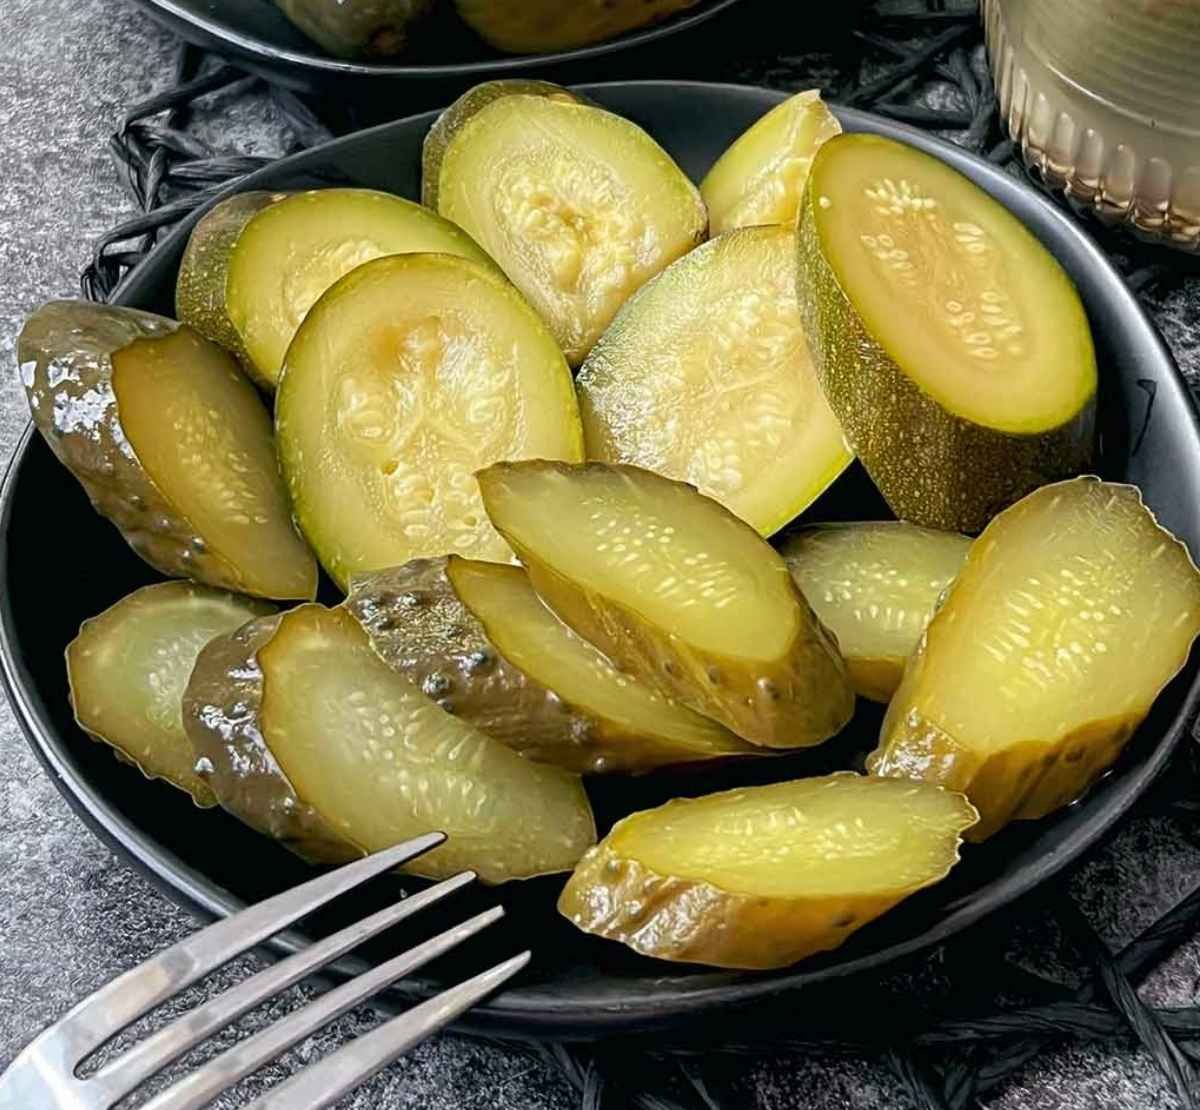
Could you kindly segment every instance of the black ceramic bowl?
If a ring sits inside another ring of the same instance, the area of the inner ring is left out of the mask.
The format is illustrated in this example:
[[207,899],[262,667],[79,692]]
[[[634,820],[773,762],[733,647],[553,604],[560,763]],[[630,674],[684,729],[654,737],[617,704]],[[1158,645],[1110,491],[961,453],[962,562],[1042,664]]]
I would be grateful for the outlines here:
[[[474,1026],[511,1032],[579,1036],[728,1017],[732,1006],[764,1008],[770,999],[852,973],[872,973],[947,939],[1055,875],[1106,832],[1162,769],[1200,695],[1194,662],[1165,692],[1113,771],[1076,804],[1045,820],[1014,825],[982,846],[969,847],[951,877],[858,932],[842,949],[772,973],[732,973],[649,961],[614,944],[585,937],[556,915],[553,905],[562,879],[549,878],[470,894],[466,901],[503,901],[510,917],[444,972],[453,976],[528,943],[536,961],[518,985],[495,997],[472,1016]],[[220,915],[280,890],[310,873],[299,860],[220,811],[197,811],[169,787],[144,780],[78,731],[68,707],[62,652],[81,622],[153,576],[107,523],[92,512],[81,489],[37,437],[25,437],[4,482],[0,523],[0,659],[17,714],[54,781],[96,832],[185,906]],[[965,173],[1024,220],[1075,278],[1091,319],[1102,373],[1100,469],[1105,477],[1137,483],[1160,520],[1200,553],[1200,432],[1189,395],[1162,341],[1123,282],[1084,232],[1031,188],[967,153],[895,123],[851,111],[840,111],[845,128],[895,136],[934,154]],[[585,87],[594,100],[644,125],[697,180],[734,137],[782,97],[775,92],[741,87],[645,82]],[[423,115],[355,134],[268,167],[245,181],[242,188],[285,188],[338,180],[418,196],[420,145],[433,116]],[[760,776],[789,777],[853,765],[874,742],[880,714],[864,703],[846,734],[816,750],[755,766],[631,780],[595,779],[590,785],[602,829],[616,815],[682,793],[700,793]],[[133,272],[118,294],[119,302],[170,314],[176,270],[194,216]],[[852,470],[819,502],[809,517],[872,518],[886,511],[862,473]],[[396,889],[390,878],[380,890],[352,899],[344,914],[361,913]],[[436,966],[404,988],[418,994],[444,980]],[[412,938],[408,933],[377,946],[371,959]],[[331,915],[309,925],[316,934],[342,918]],[[461,901],[446,912],[461,919],[467,908]]]

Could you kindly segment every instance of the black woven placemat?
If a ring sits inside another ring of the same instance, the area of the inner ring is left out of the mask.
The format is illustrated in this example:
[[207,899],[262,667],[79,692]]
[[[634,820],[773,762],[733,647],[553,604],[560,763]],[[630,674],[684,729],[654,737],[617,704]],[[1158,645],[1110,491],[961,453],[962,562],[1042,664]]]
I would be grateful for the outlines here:
[[[1155,1008],[1141,1001],[1137,988],[1180,944],[1200,933],[1200,889],[1195,890],[1115,953],[1105,945],[1069,895],[1066,882],[1058,882],[939,949],[917,969],[877,981],[818,988],[770,1010],[770,1023],[786,1033],[765,1039],[761,1027],[739,1044],[724,1038],[668,1044],[656,1038],[620,1038],[589,1046],[544,1043],[528,1048],[558,1069],[579,1093],[581,1110],[734,1110],[749,1103],[743,1086],[746,1058],[763,1054],[872,1053],[887,1064],[919,1110],[966,1110],[999,1088],[1049,1044],[1065,1041],[1139,1041],[1161,1069],[1181,1108],[1199,1110],[1200,1008]],[[814,52],[772,45],[772,52],[711,63],[712,79],[743,79],[786,89],[822,84],[826,98],[931,129],[1017,174],[1026,172],[997,120],[995,92],[982,57],[980,24],[974,4],[957,0],[879,0],[867,5],[857,26]],[[290,150],[304,149],[332,136],[321,104],[314,105],[186,46],[181,46],[171,87],[130,109],[108,146],[140,214],[101,238],[81,281],[85,297],[105,300],[166,230],[229,184],[272,160],[216,149],[188,129],[194,106],[215,96],[266,95],[290,134]],[[1156,292],[1197,275],[1197,261],[1093,224],[1090,228],[1137,293]],[[1164,777],[1137,806],[1135,815],[1169,816],[1188,839],[1200,845],[1200,771],[1195,738],[1189,736]],[[1052,922],[1085,976],[1073,987],[1005,960],[1005,938],[1028,921]]]

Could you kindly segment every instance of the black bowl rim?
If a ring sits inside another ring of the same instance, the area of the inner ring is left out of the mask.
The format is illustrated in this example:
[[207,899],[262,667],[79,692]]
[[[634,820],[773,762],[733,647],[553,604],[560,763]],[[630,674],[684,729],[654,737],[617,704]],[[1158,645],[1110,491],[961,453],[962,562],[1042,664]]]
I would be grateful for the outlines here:
[[[465,1027],[559,1037],[588,1037],[688,1021],[717,1007],[763,1003],[770,997],[900,963],[942,942],[1033,891],[1102,839],[1160,773],[1200,706],[1200,671],[1186,690],[1180,710],[1142,763],[1123,774],[1118,791],[1109,797],[1107,807],[1027,868],[966,903],[950,903],[941,921],[923,933],[840,963],[806,970],[804,963],[775,972],[746,974],[735,982],[689,988],[665,988],[661,995],[602,1007],[577,999],[552,997],[537,988],[511,987],[474,1010]],[[41,714],[17,653],[11,610],[0,597],[0,676],[29,743],[69,803],[98,836],[180,905],[209,917],[224,916],[244,908],[244,903],[144,835],[73,770],[48,719]],[[1200,440],[1200,414],[1175,361],[1154,323],[1097,244],[1071,219],[1030,185],[966,150],[907,125],[858,110],[832,106],[848,130],[866,130],[898,137],[961,170],[982,173],[996,199],[1019,198],[1033,203],[1045,221],[1073,239],[1124,304],[1124,322],[1167,371],[1160,383],[1182,400],[1194,435]],[[434,110],[353,133],[271,164],[235,183],[182,221],[159,247],[183,240],[203,213],[228,195],[269,185],[277,172],[401,124],[430,123],[440,114]],[[632,91],[687,93],[688,89],[723,89],[740,96],[751,94],[762,101],[764,112],[788,94],[753,86],[685,81],[617,81],[577,86],[585,93]],[[0,490],[0,537],[7,536],[17,475],[34,432],[30,423],[8,463]],[[267,944],[278,955],[290,954],[306,943],[303,937],[287,931]],[[123,304],[141,266],[123,281],[111,300]],[[7,549],[0,542],[0,583],[7,578]]]

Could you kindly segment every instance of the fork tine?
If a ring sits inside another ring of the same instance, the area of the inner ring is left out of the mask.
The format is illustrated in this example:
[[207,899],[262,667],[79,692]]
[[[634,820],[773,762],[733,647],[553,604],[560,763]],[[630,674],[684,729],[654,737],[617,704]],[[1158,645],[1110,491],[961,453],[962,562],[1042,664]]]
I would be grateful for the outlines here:
[[145,1103],[140,1110],[193,1110],[206,1105],[217,1095],[338,1016],[371,997],[401,977],[449,950],[503,916],[503,907],[494,907],[322,995],[306,1006],[242,1041]]
[[436,831],[352,862],[230,916],[174,944],[146,962],[116,978],[71,1010],[54,1029],[67,1059],[76,1064],[143,1014],[211,971],[348,890],[441,844],[446,836]]
[[310,1110],[322,1110],[480,1001],[527,965],[531,954],[525,951],[392,1019],[376,1029],[356,1039],[287,1079],[249,1105],[245,1110],[295,1110],[298,1106]]
[[115,1103],[145,1080],[203,1040],[258,1005],[386,929],[475,880],[474,872],[464,872],[388,907],[263,970],[152,1034],[90,1078],[95,1091]]

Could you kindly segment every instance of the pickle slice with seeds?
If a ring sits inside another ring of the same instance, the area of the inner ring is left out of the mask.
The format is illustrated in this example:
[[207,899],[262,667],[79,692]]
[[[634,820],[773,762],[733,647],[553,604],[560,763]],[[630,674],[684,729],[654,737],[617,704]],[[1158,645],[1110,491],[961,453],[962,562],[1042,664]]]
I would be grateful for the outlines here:
[[780,549],[794,578],[819,618],[835,635],[857,693],[873,700],[887,703],[899,684],[907,658],[912,654],[942,595],[961,568],[972,542],[958,533],[941,532],[893,521],[817,525],[789,536]]
[[582,437],[571,374],[550,333],[513,287],[490,268],[443,254],[412,254],[375,260],[355,270],[326,294],[307,317],[289,351],[275,406],[280,456],[301,527],[331,576],[344,588],[352,575],[444,553],[508,562],[512,555],[484,513],[473,471],[498,459],[532,457],[581,459]]
[[462,720],[447,713],[379,658],[359,624],[346,611],[309,604],[249,625],[210,644],[200,656],[185,697],[184,722],[196,751],[213,765],[209,781],[221,804],[254,828],[279,839],[310,860],[335,861],[378,850],[431,830],[445,831],[448,843],[407,866],[413,873],[437,879],[470,868],[490,884],[569,869],[596,839],[591,809],[577,775],[527,761]]
[[405,51],[413,24],[434,7],[434,0],[275,0],[276,5],[301,31],[331,54],[344,58],[391,58]]
[[805,90],[780,103],[744,132],[713,165],[699,187],[709,212],[710,234],[717,236],[739,227],[770,225],[794,226],[812,160],[819,146],[842,131],[839,122],[822,100],[818,90]]
[[269,604],[178,580],[140,588],[94,618],[85,621],[66,651],[71,701],[79,726],[95,739],[109,745],[119,758],[136,766],[147,778],[161,779],[188,793],[199,807],[214,807],[218,802],[204,778],[195,771],[196,756],[184,730],[181,714],[182,696],[199,652],[215,636],[230,632],[253,619],[274,610]]
[[1200,575],[1183,545],[1155,522],[1136,489],[1087,477],[1041,488],[995,518],[976,542],[905,671],[867,767],[875,774],[935,781],[969,795],[983,817],[969,838],[984,839],[1013,819],[1038,818],[1074,800],[1112,764],[1161,691],[1185,663],[1200,626]]
[[589,458],[635,464],[691,483],[765,535],[777,530],[807,508],[853,460],[840,426],[825,400],[811,362],[796,299],[794,232],[781,226],[741,229],[702,245],[646,284],[624,307],[590,353],[578,378],[580,401]]
[[63,301],[49,303],[29,317],[17,344],[23,379],[35,423],[56,455],[80,480],[97,511],[112,521],[137,553],[161,572],[252,595],[285,599],[313,597],[317,583],[317,565],[295,530],[275,454],[270,418],[257,393],[225,351],[190,329],[165,318],[127,308]]
[[737,738],[722,726],[666,698],[619,672],[594,648],[563,625],[537,597],[523,568],[452,557],[420,561],[354,578],[345,607],[363,624],[380,656],[419,685],[444,708],[530,758],[580,772],[647,771],[662,766],[767,752]]
[[853,134],[833,137],[817,151],[807,184],[799,224],[799,298],[817,374],[854,450],[897,517],[930,527],[976,533],[998,511],[1041,484],[1086,470],[1092,455],[1097,372],[1088,320],[1072,282],[1052,256],[1017,218],[956,170],[917,149],[875,135]]
[[525,565],[535,590],[573,630],[599,648],[621,670],[723,725],[745,739],[768,748],[817,745],[845,726],[853,711],[854,697],[837,646],[805,602],[778,553],[742,521],[692,487],[636,467],[594,463],[576,466],[539,461],[494,464],[478,476],[488,514]]
[[625,300],[655,274],[703,240],[708,220],[698,191],[662,148],[634,123],[597,107],[542,96],[510,95],[492,101],[467,120],[444,152],[437,191],[439,213],[463,227],[496,261],[546,321],[571,365],[577,367]]
[[957,861],[961,835],[978,817],[964,796],[932,786],[843,774],[734,790],[693,799],[677,799],[618,821],[607,837],[583,857],[559,899],[559,911],[584,931],[621,942],[649,957],[735,968],[762,969],[786,966],[812,954],[838,947],[848,936],[916,891],[942,880]]

